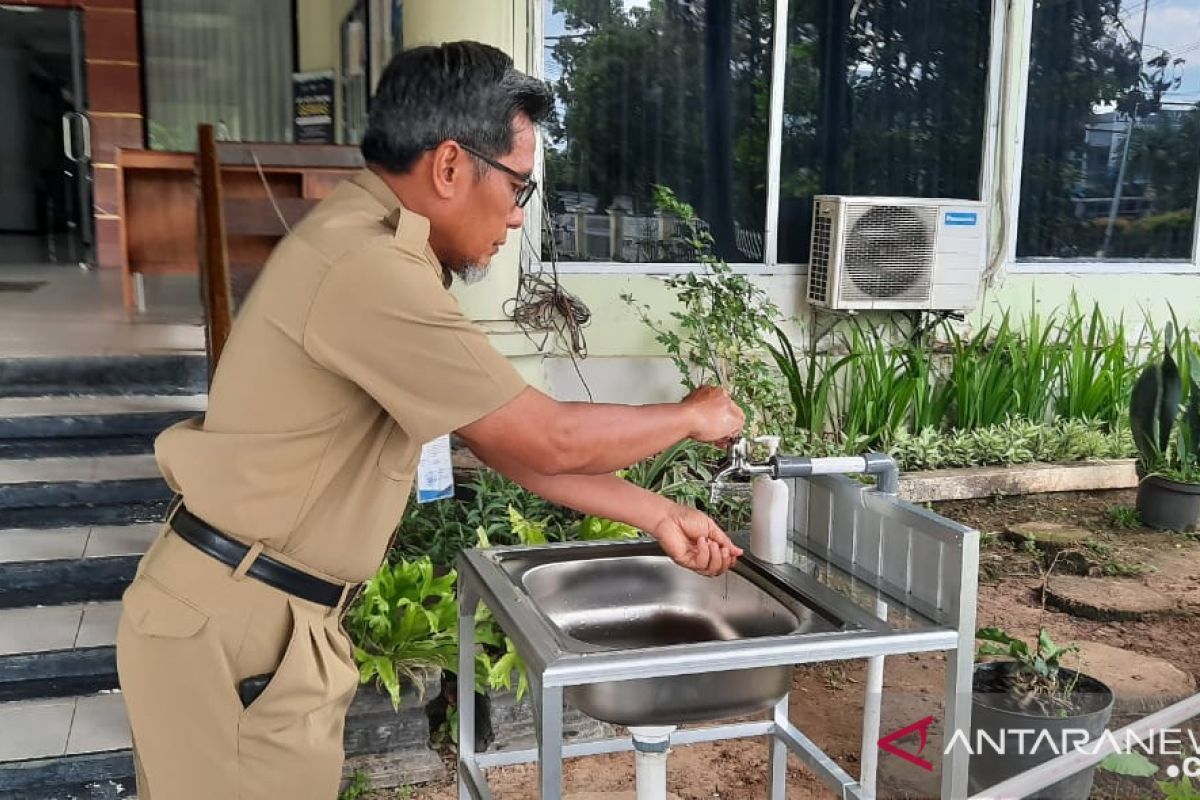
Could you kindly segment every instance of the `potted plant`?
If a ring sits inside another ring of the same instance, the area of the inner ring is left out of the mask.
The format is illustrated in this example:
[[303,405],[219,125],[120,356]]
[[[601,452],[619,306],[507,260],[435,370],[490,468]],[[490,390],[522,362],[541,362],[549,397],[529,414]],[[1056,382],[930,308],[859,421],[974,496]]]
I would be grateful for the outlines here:
[[[1113,693],[1106,685],[1092,677],[1062,666],[1062,658],[1079,650],[1076,645],[1058,646],[1043,627],[1032,645],[995,627],[978,630],[977,638],[982,641],[977,653],[980,658],[1000,656],[1004,659],[976,664],[973,681],[970,783],[972,793],[980,792],[1062,753],[1065,732],[1068,746],[1081,744],[1077,731],[1086,731],[1089,741],[1099,736],[1110,721],[1113,705]],[[1058,800],[1086,800],[1091,790],[1094,768],[1070,776],[1030,797]]]
[[1185,329],[1176,343],[1173,325],[1167,324],[1161,360],[1151,362],[1144,368],[1135,384],[1131,395],[1129,417],[1134,440],[1138,451],[1139,484],[1137,494],[1137,508],[1144,523],[1152,528],[1182,531],[1194,530],[1200,519],[1200,388],[1195,380],[1200,374],[1200,362]]

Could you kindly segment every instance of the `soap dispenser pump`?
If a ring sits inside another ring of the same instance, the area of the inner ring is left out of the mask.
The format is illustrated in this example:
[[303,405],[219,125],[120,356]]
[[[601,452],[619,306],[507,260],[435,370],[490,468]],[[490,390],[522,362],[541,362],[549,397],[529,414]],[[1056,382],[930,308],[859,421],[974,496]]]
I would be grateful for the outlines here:
[[[768,474],[759,474],[752,480],[752,497],[750,550],[753,556],[764,562],[774,564],[786,563],[789,533],[788,515],[789,505],[789,489],[786,481],[775,478]],[[766,445],[769,451],[768,458],[776,456],[781,441],[779,436],[762,436],[754,440]]]

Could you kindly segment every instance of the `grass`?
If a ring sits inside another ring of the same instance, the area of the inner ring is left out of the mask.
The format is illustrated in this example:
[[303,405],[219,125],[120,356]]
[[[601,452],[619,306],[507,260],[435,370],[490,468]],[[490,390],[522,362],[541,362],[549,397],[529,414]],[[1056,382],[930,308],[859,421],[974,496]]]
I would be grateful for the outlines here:
[[1135,577],[1156,571],[1155,567],[1135,562],[1117,561],[1112,561],[1102,565],[1101,571],[1104,576],[1109,577]]
[[1124,529],[1135,529],[1141,527],[1141,522],[1140,515],[1136,508],[1124,505],[1113,505],[1108,510],[1108,515],[1109,523],[1114,527]]

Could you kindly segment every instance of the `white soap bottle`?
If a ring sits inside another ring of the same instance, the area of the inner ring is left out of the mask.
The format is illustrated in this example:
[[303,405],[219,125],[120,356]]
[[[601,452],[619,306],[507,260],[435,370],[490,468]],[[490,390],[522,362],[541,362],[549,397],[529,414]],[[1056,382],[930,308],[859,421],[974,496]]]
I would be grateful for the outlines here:
[[[755,557],[764,562],[774,564],[786,563],[788,554],[789,524],[788,516],[789,502],[789,489],[786,481],[773,478],[769,475],[757,475],[752,482],[752,498],[750,551]],[[769,457],[776,455],[781,437],[765,436],[754,440],[768,445]]]

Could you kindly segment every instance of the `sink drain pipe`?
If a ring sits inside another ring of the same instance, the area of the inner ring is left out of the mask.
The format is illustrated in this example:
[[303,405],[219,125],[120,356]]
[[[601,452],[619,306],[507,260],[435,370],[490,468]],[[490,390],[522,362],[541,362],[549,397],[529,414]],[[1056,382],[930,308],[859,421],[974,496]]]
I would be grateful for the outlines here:
[[671,735],[676,730],[676,726],[639,726],[630,728],[635,756],[636,800],[667,800],[667,760],[670,748]]

